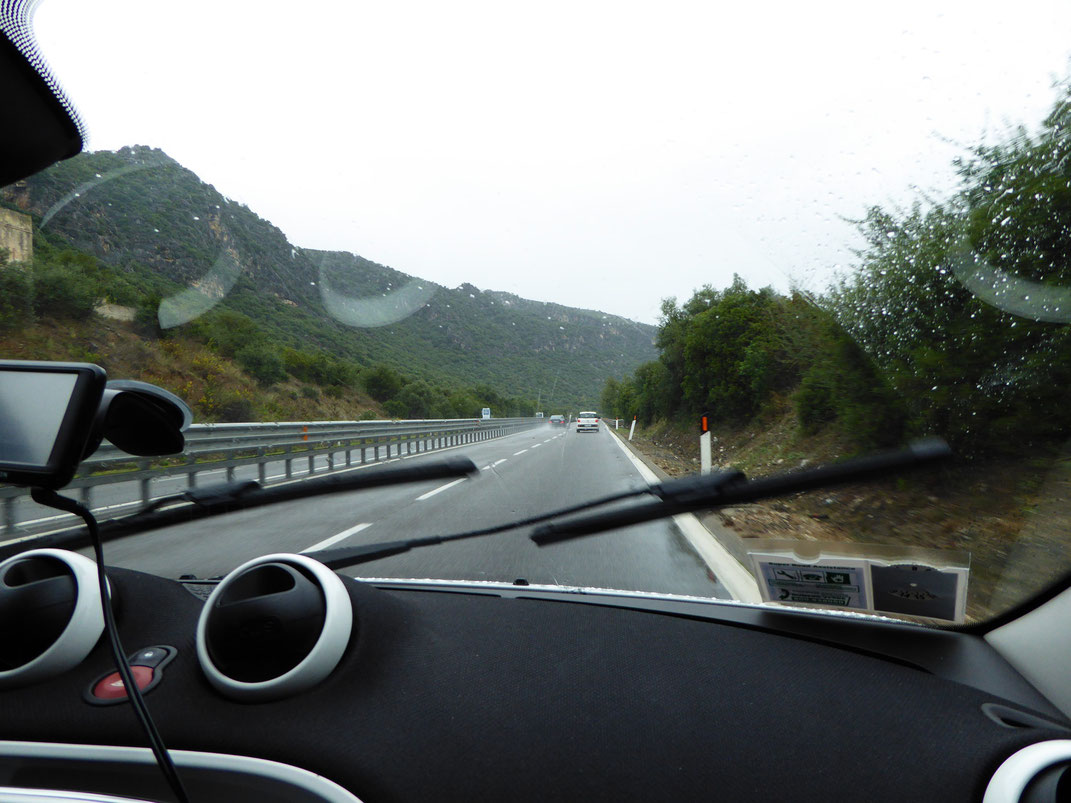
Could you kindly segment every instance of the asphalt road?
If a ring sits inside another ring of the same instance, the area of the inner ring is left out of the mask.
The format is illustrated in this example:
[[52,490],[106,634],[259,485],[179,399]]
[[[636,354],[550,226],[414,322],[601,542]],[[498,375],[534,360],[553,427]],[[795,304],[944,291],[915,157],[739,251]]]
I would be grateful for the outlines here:
[[[404,458],[413,461],[435,460],[444,454],[467,455],[482,469],[476,477],[459,481],[434,481],[299,500],[185,524],[110,542],[106,545],[106,563],[174,577],[187,573],[206,578],[223,574],[250,558],[272,552],[296,552],[455,532],[505,523],[646,484],[634,465],[609,432],[579,433],[547,425],[528,431],[443,452]],[[543,583],[722,597],[729,596],[673,522],[666,520],[637,525],[608,533],[539,548],[526,538],[532,528],[416,550],[343,570],[357,577],[468,580]]]

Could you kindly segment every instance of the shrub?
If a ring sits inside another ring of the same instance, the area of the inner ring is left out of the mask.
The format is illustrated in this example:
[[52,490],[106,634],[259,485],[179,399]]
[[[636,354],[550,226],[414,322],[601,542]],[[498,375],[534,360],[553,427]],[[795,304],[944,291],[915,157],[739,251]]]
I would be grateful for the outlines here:
[[159,324],[158,310],[162,300],[159,294],[151,294],[143,298],[136,304],[134,321],[135,327],[139,333],[147,337],[159,338],[165,335],[167,330],[163,330]]
[[827,424],[836,418],[837,411],[834,396],[833,383],[825,365],[815,364],[805,375],[795,396],[795,401],[797,416],[802,431],[806,434],[814,434]]
[[256,420],[254,405],[249,398],[239,393],[228,395],[220,402],[218,416],[220,422],[236,423],[252,421]]
[[17,268],[7,267],[0,260],[0,330],[22,326],[30,322],[33,314],[33,285],[28,271]]
[[88,318],[101,298],[97,283],[74,265],[69,269],[64,266],[47,264],[39,267],[35,266],[33,278],[34,286],[34,310],[39,314],[50,316],[80,319]]
[[269,346],[261,344],[252,344],[239,349],[235,354],[236,361],[261,384],[267,386],[284,380],[286,376],[283,360],[276,350]]
[[364,372],[361,378],[367,392],[378,401],[384,401],[395,398],[398,394],[403,384],[402,377],[393,369],[385,365],[378,365]]

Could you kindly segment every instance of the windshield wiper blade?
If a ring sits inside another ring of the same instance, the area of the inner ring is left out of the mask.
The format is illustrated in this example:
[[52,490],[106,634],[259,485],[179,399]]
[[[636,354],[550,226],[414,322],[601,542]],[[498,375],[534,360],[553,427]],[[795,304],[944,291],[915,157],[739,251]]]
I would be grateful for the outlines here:
[[561,524],[550,524],[539,528],[529,537],[540,546],[585,535],[696,510],[708,509],[882,476],[942,460],[950,456],[952,452],[942,439],[930,439],[912,444],[906,449],[883,452],[835,464],[749,481],[741,471],[730,469],[707,475],[677,479],[604,497],[579,505],[487,528],[442,536],[432,536],[325,550],[311,554],[332,569],[339,569],[403,553],[413,549],[498,533],[544,522],[632,497],[649,494],[658,497],[657,501],[575,519]]
[[619,510],[582,517],[570,521],[542,526],[530,535],[531,540],[541,546],[687,512],[708,510],[842,484],[874,479],[929,465],[948,459],[952,453],[944,439],[932,438],[911,443],[906,449],[890,450],[815,468],[793,471],[756,480],[747,480],[742,473],[733,471],[666,482],[650,489],[660,500]]
[[[433,461],[407,465],[392,465],[298,481],[282,485],[263,487],[255,481],[246,480],[208,485],[155,501],[136,513],[101,523],[98,529],[104,541],[225,513],[319,495],[431,480],[474,476],[480,472],[470,458],[450,457]],[[49,536],[48,545],[75,548],[88,541],[85,530]]]
[[431,536],[400,541],[382,542],[349,547],[341,547],[308,553],[332,569],[339,569],[402,553],[414,548],[461,540],[498,533],[551,520],[562,516],[584,511],[616,501],[652,493],[652,487],[643,487],[622,492],[527,518],[489,527],[442,536]]

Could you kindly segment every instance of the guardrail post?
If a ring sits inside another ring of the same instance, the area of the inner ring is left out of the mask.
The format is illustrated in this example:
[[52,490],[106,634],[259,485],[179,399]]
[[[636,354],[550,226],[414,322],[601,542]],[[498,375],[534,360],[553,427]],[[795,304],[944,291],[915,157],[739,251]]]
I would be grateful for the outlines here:
[[367,462],[366,447],[362,444],[360,448],[360,453],[361,459],[360,461],[362,465]]
[[[151,495],[151,477],[145,476],[140,481],[140,488],[142,503],[146,504],[150,501]],[[139,470],[144,471],[148,471],[150,467],[148,460],[139,461]]]
[[345,452],[345,458],[346,460],[345,465],[349,468],[352,464],[352,450],[348,447]]
[[373,447],[373,461],[378,463],[379,459],[379,445],[376,443]]
[[[196,487],[196,469],[188,471],[187,480],[188,488],[192,489]],[[187,456],[187,464],[191,466],[196,466],[196,459],[194,455],[191,454]]]
[[6,497],[4,500],[4,521],[6,529],[9,534],[13,533],[16,525],[15,506],[16,497]]
[[235,479],[235,466],[228,466],[226,469],[226,482],[233,482]]
[[292,476],[292,457],[288,456],[284,459],[285,471],[285,477],[289,480]]
[[308,458],[308,472],[310,475],[314,473],[315,467],[314,463],[315,459],[315,455],[310,454]]
[[334,453],[329,451],[327,455],[328,469],[330,471],[334,470]]
[[90,486],[85,486],[80,489],[80,493],[81,503],[83,507],[89,510],[92,510],[91,495],[92,497],[91,490],[92,490]]
[[266,448],[262,446],[257,449],[258,462],[257,466],[258,472],[258,482],[262,485],[266,484],[266,469],[267,463]]

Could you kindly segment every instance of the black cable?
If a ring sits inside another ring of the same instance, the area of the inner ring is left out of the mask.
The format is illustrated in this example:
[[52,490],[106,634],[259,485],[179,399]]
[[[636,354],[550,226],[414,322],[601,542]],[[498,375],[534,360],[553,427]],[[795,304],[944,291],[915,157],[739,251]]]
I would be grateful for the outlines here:
[[133,678],[130,666],[120,640],[113,613],[111,594],[105,571],[102,543],[95,518],[89,510],[70,498],[64,497],[48,489],[34,488],[30,494],[35,502],[80,516],[85,522],[91,538],[96,563],[105,627],[114,661],[138,720],[145,733],[158,765],[167,782],[179,803],[189,803],[189,798],[163,741],[152,719],[140,690]]

